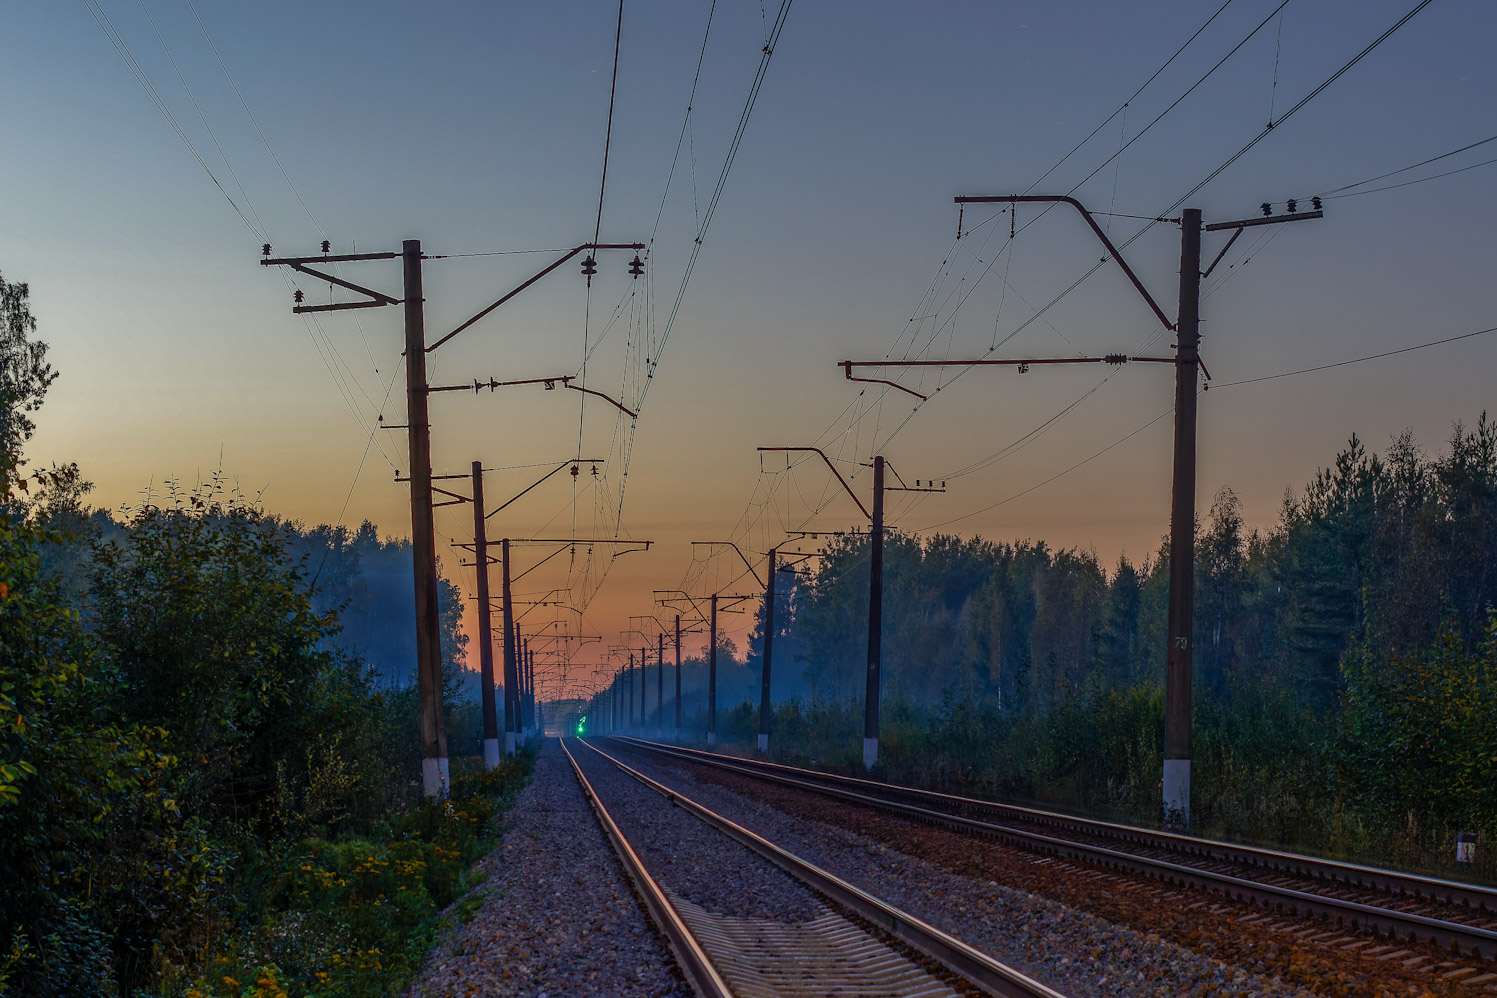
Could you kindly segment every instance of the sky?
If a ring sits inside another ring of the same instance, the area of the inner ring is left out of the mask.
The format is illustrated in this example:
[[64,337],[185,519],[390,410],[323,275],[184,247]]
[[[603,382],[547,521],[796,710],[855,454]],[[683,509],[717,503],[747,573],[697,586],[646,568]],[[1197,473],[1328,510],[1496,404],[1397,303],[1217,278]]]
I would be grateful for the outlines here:
[[[862,516],[815,457],[757,453],[757,446],[822,446],[866,501],[875,449],[908,478],[946,480],[946,494],[891,498],[891,526],[1094,550],[1105,566],[1156,552],[1169,518],[1172,376],[1165,365],[942,369],[899,376],[929,398],[845,382],[837,361],[1167,353],[1172,339],[1112,262],[1032,319],[1100,260],[1101,248],[1076,213],[1021,207],[1013,219],[981,205],[957,214],[956,195],[1071,192],[1094,212],[1169,317],[1177,310],[1178,227],[1155,219],[1404,15],[1415,0],[1318,0],[1206,2],[793,2],[704,231],[780,3],[624,0],[600,240],[649,243],[645,277],[630,278],[627,254],[601,253],[591,288],[571,261],[429,356],[431,385],[576,375],[624,404],[532,386],[432,396],[433,472],[464,475],[480,459],[491,508],[572,458],[600,458],[553,477],[489,521],[491,536],[652,540],[649,550],[609,559],[607,545],[525,546],[515,558],[516,590],[542,602],[523,624],[548,635],[542,695],[588,679],[636,615],[661,614],[653,590],[744,591],[736,555],[690,542],[731,539],[756,558],[794,529],[847,529]],[[410,534],[405,432],[377,426],[405,423],[399,308],[294,316],[287,273],[258,265],[263,240],[279,255],[389,251],[416,237],[431,258],[424,267],[429,342],[595,234],[619,9],[616,3],[214,3],[209,0],[16,0],[1,15],[7,141],[0,143],[0,275],[27,283],[58,379],[27,453],[32,462],[78,461],[101,508],[126,508],[173,479],[191,484],[219,470],[278,516]],[[1489,273],[1496,165],[1384,191],[1325,199],[1325,219],[1247,231],[1204,286],[1201,351],[1217,388],[1201,398],[1199,507],[1230,486],[1251,526],[1272,526],[1287,488],[1301,488],[1354,433],[1376,450],[1407,429],[1430,450],[1489,407],[1497,335],[1295,377],[1228,385],[1496,326]],[[1259,204],[1326,193],[1493,136],[1497,7],[1479,0],[1436,0],[1188,200],[1209,222],[1256,216]],[[470,505],[436,510],[442,568],[472,594],[475,577],[454,546],[472,540]],[[341,264],[340,276],[400,296],[399,261]],[[1398,184],[1493,159],[1494,142],[1355,191]],[[170,124],[122,57],[117,40],[172,115]],[[326,283],[297,276],[309,303],[330,301]],[[1226,241],[1206,235],[1208,261]]]

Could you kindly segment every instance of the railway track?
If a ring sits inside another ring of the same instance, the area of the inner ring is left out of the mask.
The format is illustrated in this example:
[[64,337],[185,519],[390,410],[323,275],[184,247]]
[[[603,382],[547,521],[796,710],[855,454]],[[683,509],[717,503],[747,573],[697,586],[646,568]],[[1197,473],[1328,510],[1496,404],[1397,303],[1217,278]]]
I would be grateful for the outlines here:
[[632,748],[936,824],[1052,856],[1211,891],[1226,898],[1320,916],[1342,926],[1393,941],[1419,939],[1489,960],[1497,958],[1497,889],[1125,825],[706,752],[621,736],[616,740]]
[[[657,926],[667,939],[689,984],[704,998],[776,998],[780,996],[867,995],[941,997],[975,993],[1013,998],[1066,998],[1061,994],[815,865],[636,770],[591,744],[566,738],[561,745],[605,833]],[[791,923],[722,915],[682,897],[654,875],[645,860],[646,847],[639,847],[627,837],[587,773],[590,764],[609,766],[736,842],[832,904],[822,905],[816,917]]]

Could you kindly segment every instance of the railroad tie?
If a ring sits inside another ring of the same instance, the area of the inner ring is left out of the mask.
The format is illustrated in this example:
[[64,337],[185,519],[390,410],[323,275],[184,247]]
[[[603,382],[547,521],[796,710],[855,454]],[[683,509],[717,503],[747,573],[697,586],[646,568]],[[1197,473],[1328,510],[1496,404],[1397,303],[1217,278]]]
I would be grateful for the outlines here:
[[819,916],[807,922],[793,923],[715,914],[666,890],[670,900],[738,998],[781,998],[823,996],[910,998],[958,998],[958,992],[845,917],[824,908]]

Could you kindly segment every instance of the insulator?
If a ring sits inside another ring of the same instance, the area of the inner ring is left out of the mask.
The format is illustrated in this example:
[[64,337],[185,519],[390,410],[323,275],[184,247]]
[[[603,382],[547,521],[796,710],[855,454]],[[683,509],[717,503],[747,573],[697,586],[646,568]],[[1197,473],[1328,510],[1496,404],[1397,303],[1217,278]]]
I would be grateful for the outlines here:
[[584,260],[582,264],[582,274],[589,277],[597,274],[596,262],[593,256],[589,254]]
[[321,250],[324,254],[328,254],[330,251],[330,241],[326,239],[321,241]]
[[1322,200],[1318,195],[1311,198],[1312,209],[1318,211],[1322,209]]
[[570,469],[570,474],[574,479],[578,477],[580,473],[580,469],[578,465],[574,463]]
[[644,264],[637,253],[629,265],[629,273],[636,279],[643,274]]
[[591,475],[598,478],[599,474],[598,468],[596,463],[593,463],[591,469]]
[[268,258],[271,254],[271,244],[267,242],[267,243],[262,244],[262,255]]
[[1022,363],[1017,366],[1017,370],[1019,374],[1023,374],[1029,371],[1029,363]]
[[1272,205],[1267,202],[1263,202],[1260,206],[1263,216],[1272,216]]
[[1121,365],[1127,363],[1128,357],[1123,354],[1109,354],[1104,356],[1104,362],[1113,365]]
[[943,479],[940,486],[943,489],[947,488],[946,487],[946,483]]
[[544,380],[544,389],[548,391],[555,390],[555,384],[554,380]]
[[294,302],[298,304],[302,303],[304,300],[304,292],[300,289],[296,289],[293,296]]
[[1297,209],[1297,200],[1292,198],[1286,202],[1286,208],[1289,213],[1295,213]]

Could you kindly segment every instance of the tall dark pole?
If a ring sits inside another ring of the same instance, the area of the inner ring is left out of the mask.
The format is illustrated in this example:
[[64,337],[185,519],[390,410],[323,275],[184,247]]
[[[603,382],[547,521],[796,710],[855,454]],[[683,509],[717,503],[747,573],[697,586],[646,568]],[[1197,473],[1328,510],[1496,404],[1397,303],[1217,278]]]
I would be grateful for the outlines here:
[[493,668],[493,646],[492,635],[485,511],[481,462],[475,460],[472,464],[472,479],[474,518],[474,547],[476,556],[481,701],[483,736],[483,759],[488,768],[498,767],[500,759],[500,749]]
[[438,587],[434,532],[431,475],[421,244],[419,240],[404,240],[403,245],[408,434],[410,473],[419,719],[422,748],[422,787],[426,797],[446,796],[449,785],[448,758],[443,718]]
[[682,706],[681,701],[682,691],[681,668],[681,623],[679,613],[675,618],[675,689],[673,739],[679,740],[682,721]]
[[632,693],[634,666],[634,658],[631,650],[629,657],[628,673],[624,692],[628,707],[628,712],[626,734],[632,734],[634,726],[634,703]]
[[771,549],[768,555],[768,570],[764,614],[764,631],[762,649],[761,694],[758,740],[757,747],[760,752],[768,752],[771,714],[771,673],[775,602],[777,549]]
[[503,749],[505,755],[511,756],[515,754],[518,704],[518,675],[515,644],[516,632],[514,625],[511,585],[511,547],[509,538],[503,538],[502,543],[502,600],[503,632],[503,663],[505,720]]
[[639,654],[640,682],[640,734],[647,733],[648,712],[647,703],[648,682],[647,659],[647,645],[642,645]]
[[524,643],[525,653],[525,698],[524,703],[526,734],[527,742],[535,735],[534,671],[534,652],[530,645],[530,639],[526,638]]
[[1174,461],[1170,542],[1170,577],[1166,685],[1166,729],[1163,782],[1163,809],[1167,826],[1188,828],[1190,810],[1192,697],[1193,585],[1196,469],[1197,380],[1199,333],[1201,210],[1184,209],[1181,220],[1182,232],[1178,326]]
[[710,598],[710,613],[708,662],[709,666],[707,700],[707,745],[715,745],[717,740],[716,725],[716,713],[717,697],[716,688],[717,656],[717,618],[718,596],[714,593]]
[[530,658],[529,638],[520,638],[517,632],[517,646],[520,652],[519,668],[520,684],[519,716],[518,718],[519,744],[523,745],[528,741],[530,733]]
[[884,484],[885,460],[882,455],[874,458],[872,524],[870,539],[870,585],[868,622],[865,727],[863,754],[865,768],[871,770],[878,761],[878,740],[881,679],[880,673],[881,653],[881,615],[883,584]]
[[663,694],[664,688],[664,630],[657,637],[657,733],[663,736],[664,728]]

